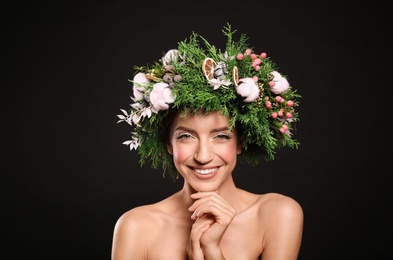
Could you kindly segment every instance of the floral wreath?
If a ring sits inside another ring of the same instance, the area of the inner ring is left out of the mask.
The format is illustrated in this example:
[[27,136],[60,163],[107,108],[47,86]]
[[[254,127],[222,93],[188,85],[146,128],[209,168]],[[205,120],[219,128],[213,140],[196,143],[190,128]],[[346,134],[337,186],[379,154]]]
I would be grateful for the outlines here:
[[[126,122],[134,128],[130,139],[122,143],[138,151],[141,166],[150,161],[152,168],[156,169],[160,166],[173,177],[178,177],[178,173],[174,165],[172,156],[166,151],[166,145],[160,137],[162,130],[163,122],[167,119],[169,111],[174,108],[182,110],[186,114],[190,112],[221,110],[223,114],[230,119],[230,127],[239,126],[242,130],[242,152],[239,156],[239,160],[256,166],[261,159],[273,160],[277,149],[284,147],[298,148],[299,142],[292,138],[294,127],[294,122],[298,121],[298,113],[294,110],[300,103],[296,100],[301,97],[290,85],[286,77],[278,72],[276,65],[265,52],[259,53],[254,52],[247,44],[248,37],[242,33],[238,41],[233,41],[233,35],[236,31],[228,24],[221,30],[227,38],[226,49],[222,52],[197,33],[193,32],[189,38],[179,43],[177,49],[170,50],[158,61],[153,64],[140,67],[134,66],[135,74],[133,80],[129,80],[133,85],[133,102],[129,110],[121,109],[122,114],[118,115],[118,122]],[[199,44],[201,40],[204,44],[204,48]]]

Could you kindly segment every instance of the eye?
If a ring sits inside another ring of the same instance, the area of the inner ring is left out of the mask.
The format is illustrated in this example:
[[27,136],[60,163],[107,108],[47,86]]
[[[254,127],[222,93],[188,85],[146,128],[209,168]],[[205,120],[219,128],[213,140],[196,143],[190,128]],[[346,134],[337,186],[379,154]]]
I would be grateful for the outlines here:
[[220,133],[216,135],[215,138],[219,139],[223,139],[228,140],[232,138],[230,137],[229,134],[224,133]]
[[184,140],[192,138],[192,135],[188,133],[181,133],[177,135],[176,138],[178,140],[182,140],[182,139]]

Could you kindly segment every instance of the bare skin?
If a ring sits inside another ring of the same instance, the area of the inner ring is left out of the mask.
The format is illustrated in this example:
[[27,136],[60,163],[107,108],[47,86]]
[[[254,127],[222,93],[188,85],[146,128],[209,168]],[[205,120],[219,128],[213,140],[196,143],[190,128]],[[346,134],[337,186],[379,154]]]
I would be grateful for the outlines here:
[[184,180],[183,188],[178,192],[163,200],[154,204],[137,207],[126,212],[120,217],[115,226],[112,249],[112,260],[135,259],[166,259],[177,260],[192,259],[196,260],[211,259],[233,259],[238,260],[263,259],[286,260],[297,259],[302,237],[303,221],[303,211],[299,204],[291,198],[277,193],[254,194],[236,187],[232,177],[232,172],[236,164],[236,157],[241,151],[236,131],[227,132],[228,120],[217,112],[201,116],[187,116],[187,119],[177,118],[173,123],[170,134],[171,138],[167,148]]

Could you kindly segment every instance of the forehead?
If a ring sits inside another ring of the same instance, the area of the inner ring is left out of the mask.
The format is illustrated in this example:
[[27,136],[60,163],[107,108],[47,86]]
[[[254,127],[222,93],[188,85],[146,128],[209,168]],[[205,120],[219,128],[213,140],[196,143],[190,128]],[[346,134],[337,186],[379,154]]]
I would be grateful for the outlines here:
[[228,118],[223,115],[220,111],[205,112],[201,112],[184,114],[180,113],[177,114],[174,120],[173,125],[183,125],[204,124],[208,124],[214,127],[219,126],[217,125],[224,126],[229,126],[229,122]]

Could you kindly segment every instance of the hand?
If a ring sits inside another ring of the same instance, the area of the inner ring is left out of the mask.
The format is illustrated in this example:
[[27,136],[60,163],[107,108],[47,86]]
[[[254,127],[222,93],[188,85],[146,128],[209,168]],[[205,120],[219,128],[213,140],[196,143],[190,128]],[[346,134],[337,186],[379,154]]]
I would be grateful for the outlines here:
[[206,215],[205,215],[200,218],[198,216],[192,227],[191,233],[190,236],[190,240],[188,244],[188,259],[193,260],[205,260],[203,252],[201,248],[200,240],[203,233],[216,221],[212,218],[210,218]]
[[221,250],[219,245],[223,235],[236,214],[236,210],[221,197],[219,196],[217,192],[199,192],[191,195],[191,198],[197,200],[187,209],[193,213],[191,217],[195,222],[192,227],[189,245],[189,253],[193,252],[197,258],[194,259],[203,259],[203,253],[206,257],[207,254],[215,257],[222,256]]

